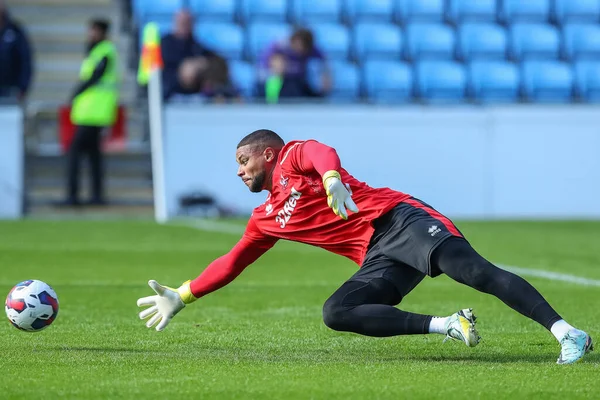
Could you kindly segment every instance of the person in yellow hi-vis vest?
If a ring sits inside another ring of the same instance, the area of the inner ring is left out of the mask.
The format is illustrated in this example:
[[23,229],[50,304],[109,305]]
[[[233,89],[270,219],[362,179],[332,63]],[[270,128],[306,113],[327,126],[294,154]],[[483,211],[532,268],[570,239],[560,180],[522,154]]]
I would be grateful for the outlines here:
[[65,205],[79,205],[79,173],[81,156],[86,153],[89,157],[92,182],[92,196],[90,200],[90,204],[98,205],[105,204],[103,189],[103,160],[101,148],[102,130],[113,125],[117,119],[119,94],[118,87],[118,57],[116,47],[108,38],[110,25],[108,21],[95,19],[90,22],[88,34],[87,54],[81,66],[79,78],[80,82],[72,96],[71,121],[76,127],[76,131],[68,152],[68,185]]

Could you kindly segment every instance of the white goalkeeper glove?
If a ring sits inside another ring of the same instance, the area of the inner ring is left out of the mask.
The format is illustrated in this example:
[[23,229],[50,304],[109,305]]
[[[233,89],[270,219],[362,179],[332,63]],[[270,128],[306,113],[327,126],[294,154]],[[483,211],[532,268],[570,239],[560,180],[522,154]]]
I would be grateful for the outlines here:
[[150,280],[148,284],[156,293],[156,295],[144,297],[137,300],[138,307],[150,306],[139,313],[140,319],[145,319],[150,317],[146,324],[147,328],[151,328],[158,323],[155,330],[161,331],[166,327],[172,318],[188,304],[192,302],[196,299],[191,292],[190,285],[190,281],[185,282],[177,289],[161,285],[154,280]]
[[337,215],[346,220],[348,216],[347,210],[357,213],[359,211],[358,208],[351,197],[352,193],[349,186],[342,183],[340,174],[334,170],[326,172],[323,176],[323,183],[326,190],[328,205],[333,211]]

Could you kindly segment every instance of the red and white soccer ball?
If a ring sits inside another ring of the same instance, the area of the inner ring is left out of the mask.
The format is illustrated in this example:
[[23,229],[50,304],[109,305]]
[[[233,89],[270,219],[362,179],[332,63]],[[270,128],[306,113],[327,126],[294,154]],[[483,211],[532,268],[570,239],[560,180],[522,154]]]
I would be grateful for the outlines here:
[[8,318],[12,325],[18,329],[30,332],[35,332],[40,331],[51,325],[56,318],[59,308],[58,298],[54,290],[47,283],[37,280],[28,280],[19,283],[12,288],[7,297],[5,303],[5,310]]

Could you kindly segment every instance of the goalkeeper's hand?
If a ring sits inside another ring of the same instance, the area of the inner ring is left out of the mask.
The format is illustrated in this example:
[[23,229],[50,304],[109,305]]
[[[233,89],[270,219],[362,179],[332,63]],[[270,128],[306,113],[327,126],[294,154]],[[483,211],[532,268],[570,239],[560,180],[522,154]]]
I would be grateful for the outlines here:
[[140,298],[137,302],[138,307],[150,306],[139,313],[140,319],[150,318],[145,325],[149,328],[151,328],[158,323],[155,330],[161,331],[166,327],[172,318],[188,304],[197,299],[192,294],[190,288],[190,281],[186,282],[177,289],[161,285],[154,280],[150,280],[148,284],[156,293],[156,295]]
[[323,176],[323,183],[326,190],[328,205],[333,211],[337,215],[345,220],[348,218],[348,214],[347,210],[357,213],[359,211],[358,208],[351,197],[352,193],[349,186],[342,183],[340,174],[334,170],[326,172]]

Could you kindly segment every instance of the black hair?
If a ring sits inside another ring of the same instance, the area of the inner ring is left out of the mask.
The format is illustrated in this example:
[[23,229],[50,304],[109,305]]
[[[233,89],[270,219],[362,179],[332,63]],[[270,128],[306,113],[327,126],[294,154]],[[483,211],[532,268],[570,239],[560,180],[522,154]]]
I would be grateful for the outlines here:
[[110,23],[108,20],[102,19],[92,19],[90,22],[90,26],[101,31],[104,36],[105,36],[109,33],[110,27]]
[[237,148],[248,145],[255,145],[261,148],[259,150],[263,150],[267,147],[281,148],[286,144],[283,140],[278,134],[273,131],[266,129],[259,129],[249,134],[242,139],[238,144]]
[[309,52],[314,49],[314,37],[312,31],[308,29],[304,28],[297,28],[293,33],[290,40],[300,40]]

